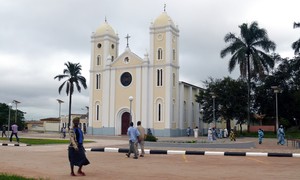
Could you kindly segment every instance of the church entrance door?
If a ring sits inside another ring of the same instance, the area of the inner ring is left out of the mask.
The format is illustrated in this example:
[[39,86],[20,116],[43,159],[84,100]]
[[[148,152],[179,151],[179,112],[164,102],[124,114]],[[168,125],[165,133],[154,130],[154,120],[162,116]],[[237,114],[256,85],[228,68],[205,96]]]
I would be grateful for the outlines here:
[[129,128],[130,117],[130,113],[126,112],[125,111],[122,115],[121,120],[121,133],[122,135],[126,135],[127,134],[128,126]]

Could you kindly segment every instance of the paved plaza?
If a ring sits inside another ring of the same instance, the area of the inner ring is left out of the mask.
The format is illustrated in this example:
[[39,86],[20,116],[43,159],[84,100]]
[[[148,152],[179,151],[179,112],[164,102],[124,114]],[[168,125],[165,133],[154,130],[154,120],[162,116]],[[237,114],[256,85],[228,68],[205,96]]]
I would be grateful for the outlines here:
[[[91,163],[83,169],[87,176],[81,176],[71,177],[67,155],[67,145],[36,145],[34,146],[0,146],[1,157],[0,160],[0,172],[4,172],[16,174],[28,177],[41,178],[58,180],[62,179],[66,180],[71,179],[135,179],[193,179],[245,179],[300,179],[300,173],[299,169],[300,157],[287,157],[237,156],[221,156],[217,153],[208,155],[163,154],[148,154],[143,158],[135,159],[126,157],[124,153],[87,151],[87,156]],[[161,137],[158,144],[148,143],[144,149],[159,150],[192,151],[227,152],[244,152],[277,153],[289,153],[300,154],[300,149],[296,149],[290,146],[282,146],[276,144],[276,139],[264,139],[263,145],[259,145],[256,138],[238,138],[236,142],[231,142],[227,139],[219,139],[211,144],[222,144],[224,147],[206,147],[202,144],[196,147],[184,142],[194,140],[205,143],[206,137],[172,137],[174,138]],[[86,149],[101,148],[106,147],[128,149],[128,141],[126,136],[92,136],[86,135],[86,139],[96,141],[94,142],[85,144]],[[41,138],[59,138],[59,135],[54,133],[20,133],[20,138],[24,137]],[[233,145],[238,143],[245,144],[249,144],[253,143],[253,147],[237,147]],[[177,142],[181,146],[174,146]]]

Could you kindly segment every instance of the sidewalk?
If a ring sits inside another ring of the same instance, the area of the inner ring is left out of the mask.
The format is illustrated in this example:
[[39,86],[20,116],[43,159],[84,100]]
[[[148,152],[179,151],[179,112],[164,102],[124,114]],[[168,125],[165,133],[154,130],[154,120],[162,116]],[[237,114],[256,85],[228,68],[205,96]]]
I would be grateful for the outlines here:
[[[199,149],[207,151],[218,151],[253,152],[295,153],[300,153],[300,149],[293,148],[289,142],[288,146],[286,145],[277,145],[277,139],[271,138],[264,138],[262,144],[258,144],[258,139],[245,137],[246,138],[239,138],[238,137],[236,141],[232,141],[228,138],[218,139],[212,142],[207,141],[207,136],[199,136],[198,138],[190,137],[184,136],[186,137],[158,137],[158,142],[145,142],[145,148],[149,149],[174,150],[195,150]],[[113,136],[91,135],[85,135],[85,140],[90,140],[95,142],[91,143],[85,143],[86,148],[113,147],[124,148],[128,148],[128,136]],[[19,138],[42,138],[57,139],[61,139],[59,133],[46,133],[26,132],[28,133],[19,132]],[[15,144],[15,136],[12,143],[8,140],[4,140],[0,141],[0,143]],[[65,139],[69,139],[68,134]],[[192,141],[197,141],[193,144]],[[22,145],[22,143],[19,144]]]

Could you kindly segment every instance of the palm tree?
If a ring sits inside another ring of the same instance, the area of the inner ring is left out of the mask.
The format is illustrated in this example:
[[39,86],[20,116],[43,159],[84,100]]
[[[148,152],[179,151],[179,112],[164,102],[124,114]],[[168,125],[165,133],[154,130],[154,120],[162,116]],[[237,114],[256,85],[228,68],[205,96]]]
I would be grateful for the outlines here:
[[241,77],[244,78],[248,76],[247,82],[248,86],[248,115],[247,119],[249,127],[250,123],[250,88],[251,72],[253,75],[257,75],[261,78],[267,73],[274,67],[274,59],[269,55],[264,52],[268,52],[267,53],[271,50],[275,50],[276,44],[269,39],[266,30],[258,27],[258,22],[252,22],[249,27],[246,23],[239,26],[240,30],[240,37],[235,36],[235,34],[231,33],[226,34],[224,39],[225,43],[231,43],[220,52],[221,58],[223,58],[230,53],[232,56],[229,61],[229,72],[232,72],[237,64],[239,64],[240,68]]
[[[292,47],[294,50],[294,54],[296,55],[300,53],[300,39],[296,40],[298,41],[293,42]],[[296,23],[294,22],[293,28],[297,28],[300,27],[300,23]]]
[[81,76],[81,65],[78,63],[74,63],[68,62],[64,64],[67,68],[63,70],[63,73],[64,74],[55,76],[54,79],[58,78],[59,82],[62,78],[63,79],[67,78],[60,86],[58,90],[60,95],[60,93],[61,91],[65,84],[66,84],[66,92],[68,96],[69,94],[69,114],[68,125],[68,129],[70,128],[71,116],[71,109],[72,99],[72,95],[74,91],[74,84],[75,84],[78,91],[79,92],[81,92],[81,88],[80,83],[85,89],[87,88],[86,81],[85,77]]

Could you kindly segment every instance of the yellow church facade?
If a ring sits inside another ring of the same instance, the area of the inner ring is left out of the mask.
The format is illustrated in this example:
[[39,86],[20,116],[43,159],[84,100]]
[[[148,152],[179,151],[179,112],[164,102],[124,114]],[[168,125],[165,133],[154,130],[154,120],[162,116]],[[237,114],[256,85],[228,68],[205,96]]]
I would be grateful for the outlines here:
[[195,96],[201,89],[198,87],[179,80],[179,29],[165,11],[150,24],[150,49],[149,53],[145,53],[144,57],[140,57],[131,50],[128,43],[129,36],[127,34],[127,46],[124,52],[119,55],[119,38],[113,29],[106,20],[91,36],[90,89],[89,118],[88,133],[98,135],[126,135],[130,120],[136,125],[137,121],[141,121],[143,128],[150,129],[154,136],[180,136],[185,135],[187,127],[195,128],[197,126],[201,128],[203,124],[200,120],[199,105],[195,100]]

